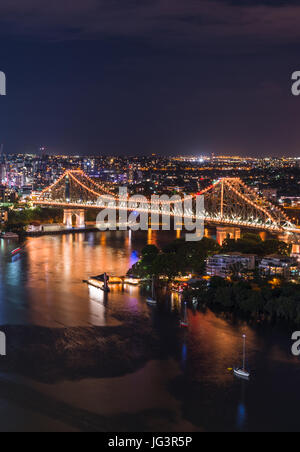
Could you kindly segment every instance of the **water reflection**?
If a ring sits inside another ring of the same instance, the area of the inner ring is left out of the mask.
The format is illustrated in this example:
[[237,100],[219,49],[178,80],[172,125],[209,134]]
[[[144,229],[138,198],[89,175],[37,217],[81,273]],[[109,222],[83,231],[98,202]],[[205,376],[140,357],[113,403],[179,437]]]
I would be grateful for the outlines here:
[[[162,246],[177,236],[153,231],[144,233],[89,233],[61,236],[48,236],[28,240],[23,253],[15,260],[10,258],[10,251],[16,246],[0,240],[0,324],[32,324],[55,327],[104,326],[123,324],[138,325],[144,320],[159,341],[161,354],[157,369],[164,388],[169,388],[183,417],[197,429],[212,430],[249,430],[263,427],[268,430],[296,428],[300,429],[297,413],[300,402],[298,387],[300,376],[299,360],[292,357],[290,350],[290,331],[277,327],[265,325],[251,325],[241,320],[231,319],[223,314],[215,314],[209,311],[189,311],[189,330],[180,331],[178,319],[181,311],[181,296],[175,292],[168,299],[163,293],[164,308],[152,309],[147,306],[144,294],[135,285],[113,286],[110,295],[86,284],[82,281],[106,271],[111,275],[122,276],[137,261],[143,247],[150,242]],[[253,377],[250,382],[237,381],[227,369],[241,364],[242,345],[241,336],[247,334],[247,354]],[[149,400],[157,399],[158,389],[154,382],[149,380],[149,373],[143,372],[140,380],[141,392],[147,387]],[[173,381],[170,376],[170,359],[176,362],[180,380]],[[125,408],[115,400],[115,411]],[[106,380],[103,384],[103,393],[107,394],[105,388],[109,384]],[[76,396],[84,402],[85,392]],[[97,406],[101,406],[101,400],[94,401]],[[71,399],[76,395],[69,393]]]
[[245,401],[245,395],[246,387],[247,383],[245,381],[241,381],[241,399],[239,405],[238,403],[237,418],[237,429],[240,430],[244,430],[246,425],[247,417],[247,413]]
[[94,286],[89,286],[90,311],[93,318],[98,318],[99,320],[99,325],[103,326],[106,325],[106,314],[105,316],[106,311],[107,301],[108,301],[107,294],[97,288],[93,287]]
[[188,349],[186,339],[185,337],[182,344],[182,353],[181,366],[182,370],[185,370],[186,366],[188,353]]

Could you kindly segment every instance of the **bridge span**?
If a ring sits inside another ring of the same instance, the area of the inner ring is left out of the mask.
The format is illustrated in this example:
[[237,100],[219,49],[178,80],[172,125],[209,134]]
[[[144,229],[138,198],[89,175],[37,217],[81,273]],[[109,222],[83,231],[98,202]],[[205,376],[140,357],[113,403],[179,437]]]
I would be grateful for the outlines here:
[[[203,196],[204,204],[204,210],[200,215],[207,225],[242,228],[264,231],[279,235],[293,236],[294,240],[300,241],[300,228],[294,225],[283,210],[258,194],[255,190],[249,187],[239,178],[223,178],[196,195],[189,195],[184,199],[192,201],[191,205],[196,206],[196,196]],[[82,212],[89,209],[116,209],[120,212],[122,211],[142,213],[152,213],[162,215],[168,212],[171,217],[177,217],[183,200],[165,200],[157,199],[153,201],[151,205],[145,206],[145,198],[135,198],[135,204],[130,205],[128,197],[123,196],[119,197],[114,191],[103,184],[97,183],[81,170],[68,170],[59,179],[40,193],[32,197],[31,201],[35,205],[64,208],[70,215],[79,211],[80,223],[83,224]],[[184,217],[193,220],[199,218],[194,208],[184,212]]]

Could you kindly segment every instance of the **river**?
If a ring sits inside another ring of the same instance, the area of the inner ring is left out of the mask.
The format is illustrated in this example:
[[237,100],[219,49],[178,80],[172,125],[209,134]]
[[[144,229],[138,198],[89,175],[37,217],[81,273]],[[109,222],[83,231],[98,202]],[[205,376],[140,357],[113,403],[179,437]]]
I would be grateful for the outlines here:
[[[0,431],[69,431],[84,430],[85,425],[101,424],[100,430],[161,431],[300,431],[298,408],[300,401],[300,361],[291,354],[291,337],[293,330],[285,326],[273,326],[229,319],[222,315],[217,315],[208,310],[204,312],[188,310],[190,328],[186,332],[177,328],[180,306],[178,298],[174,296],[160,308],[151,308],[146,305],[145,298],[136,287],[126,286],[124,290],[114,289],[105,300],[103,292],[81,282],[89,277],[106,271],[111,275],[122,276],[138,259],[141,250],[145,244],[152,243],[162,246],[174,238],[168,233],[99,232],[57,236],[47,236],[27,239],[21,254],[11,259],[10,252],[17,246],[12,242],[0,241],[0,325],[19,325],[29,329],[34,325],[52,329],[63,329],[95,327],[116,327],[128,324],[132,325],[132,336],[141,324],[149,327],[150,334],[158,336],[163,353],[141,364],[133,371],[111,377],[98,377],[87,371],[85,375],[64,376],[51,384],[33,376],[4,371],[0,375]],[[241,336],[247,334],[248,364],[253,375],[249,382],[236,379],[227,369],[241,362],[242,346]],[[29,367],[38,363],[27,363]],[[82,425],[83,417],[87,422]]]

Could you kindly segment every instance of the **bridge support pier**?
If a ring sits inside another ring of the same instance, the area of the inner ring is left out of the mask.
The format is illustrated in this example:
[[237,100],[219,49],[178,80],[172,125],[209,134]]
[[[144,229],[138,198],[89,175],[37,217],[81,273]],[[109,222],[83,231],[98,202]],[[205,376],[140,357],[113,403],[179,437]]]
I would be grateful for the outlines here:
[[221,247],[223,243],[228,237],[231,239],[237,240],[241,238],[241,230],[240,228],[230,227],[217,227],[217,232],[216,236],[218,244],[219,244]]
[[293,244],[292,250],[291,257],[294,257],[300,264],[300,245],[298,244]]
[[79,209],[65,209],[64,212],[64,218],[63,222],[66,227],[66,228],[71,229],[73,228],[73,218],[75,215],[76,219],[76,228],[78,229],[85,228],[85,212],[83,209],[77,210]]

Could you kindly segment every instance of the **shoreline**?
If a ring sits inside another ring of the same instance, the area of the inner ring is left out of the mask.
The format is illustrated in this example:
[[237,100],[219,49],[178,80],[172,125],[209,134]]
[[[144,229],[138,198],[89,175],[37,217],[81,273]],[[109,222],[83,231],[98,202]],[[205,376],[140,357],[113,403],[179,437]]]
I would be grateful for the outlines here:
[[102,232],[96,227],[91,227],[87,228],[78,228],[80,229],[75,228],[63,230],[53,231],[48,231],[30,232],[26,232],[24,233],[24,237],[40,237],[50,235],[62,235],[73,234],[89,232]]

